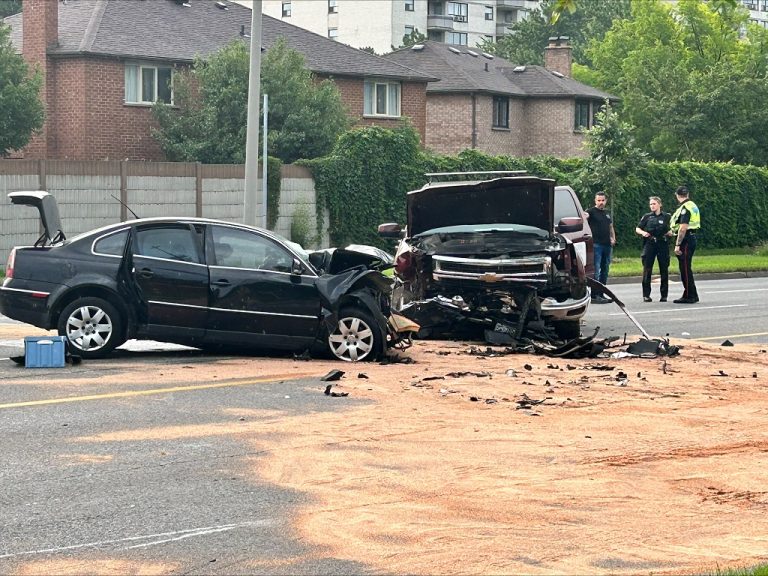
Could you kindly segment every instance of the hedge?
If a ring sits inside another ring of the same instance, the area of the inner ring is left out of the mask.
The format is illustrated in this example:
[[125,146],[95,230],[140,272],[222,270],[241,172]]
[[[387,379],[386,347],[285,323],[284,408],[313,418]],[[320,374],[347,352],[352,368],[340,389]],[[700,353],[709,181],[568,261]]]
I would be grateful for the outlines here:
[[[376,234],[377,225],[384,222],[405,222],[405,198],[408,191],[420,188],[428,180],[425,174],[431,172],[494,170],[524,170],[533,175],[553,178],[559,183],[572,185],[581,198],[584,209],[592,205],[595,190],[578,187],[586,163],[581,159],[559,159],[551,157],[520,158],[505,156],[491,156],[475,150],[466,150],[455,156],[438,155],[419,149],[418,133],[406,124],[393,130],[376,127],[358,128],[343,134],[330,157],[302,162],[313,171],[318,195],[318,228],[323,227],[322,208],[327,206],[330,216],[329,228],[332,245],[359,243],[387,246]],[[626,189],[620,198],[613,197],[608,189],[609,209],[613,209],[618,243],[623,246],[640,245],[634,230],[642,214],[648,212],[648,196],[660,196],[666,211],[671,212],[677,207],[674,192],[679,185],[687,185],[702,214],[700,246],[711,248],[731,248],[757,245],[768,240],[768,172],[765,168],[718,163],[674,162],[666,163],[650,162],[638,171],[635,185]]]

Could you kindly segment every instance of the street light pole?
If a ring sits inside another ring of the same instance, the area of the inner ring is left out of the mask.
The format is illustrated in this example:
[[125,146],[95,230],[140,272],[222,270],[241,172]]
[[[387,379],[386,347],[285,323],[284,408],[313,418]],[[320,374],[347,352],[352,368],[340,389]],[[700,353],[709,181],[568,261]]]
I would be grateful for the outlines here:
[[[243,220],[245,224],[255,226],[259,223],[259,194],[258,181],[259,157],[258,150],[259,128],[260,76],[262,33],[262,0],[252,0],[252,18],[251,29],[247,118],[247,127]],[[266,181],[267,165],[263,165],[263,177]],[[265,222],[266,220],[266,202],[263,207]]]

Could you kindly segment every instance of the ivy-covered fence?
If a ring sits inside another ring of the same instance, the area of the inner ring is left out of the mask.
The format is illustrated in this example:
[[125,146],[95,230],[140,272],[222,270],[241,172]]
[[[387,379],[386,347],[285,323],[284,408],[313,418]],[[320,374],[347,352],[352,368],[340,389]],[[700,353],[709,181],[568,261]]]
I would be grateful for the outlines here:
[[[384,222],[405,222],[405,198],[408,191],[421,187],[427,180],[424,173],[439,172],[493,170],[525,170],[530,174],[554,178],[558,183],[572,185],[580,196],[585,209],[592,206],[595,191],[581,186],[586,166],[583,160],[545,157],[521,158],[490,156],[474,150],[467,150],[456,156],[439,156],[420,150],[416,132],[409,125],[393,130],[376,127],[359,128],[344,134],[330,157],[306,162],[315,176],[319,207],[326,206],[330,214],[329,230],[332,244],[359,243],[383,245],[376,233],[377,225]],[[619,244],[629,246],[638,243],[634,230],[642,214],[648,211],[648,196],[662,197],[665,211],[672,212],[676,206],[674,191],[681,184],[687,185],[702,214],[701,247],[726,248],[750,246],[768,241],[768,169],[719,163],[674,162],[670,163],[650,162],[638,170],[636,184],[625,189],[621,197],[614,197],[609,189],[609,208],[613,202],[615,226]]]

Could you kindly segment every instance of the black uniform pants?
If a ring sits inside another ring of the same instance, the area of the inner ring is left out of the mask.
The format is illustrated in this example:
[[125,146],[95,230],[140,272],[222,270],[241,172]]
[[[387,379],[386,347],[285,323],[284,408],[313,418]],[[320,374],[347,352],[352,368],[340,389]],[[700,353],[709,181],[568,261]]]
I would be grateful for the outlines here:
[[696,246],[696,236],[687,232],[681,246],[681,254],[677,256],[679,265],[680,278],[684,288],[682,298],[698,300],[698,295],[692,271],[692,261]]
[[654,241],[649,239],[644,245],[641,257],[643,268],[642,291],[644,297],[650,297],[651,293],[651,281],[654,261],[658,260],[659,271],[661,280],[660,291],[661,298],[667,298],[668,294],[669,269],[670,259],[668,243],[664,240],[658,240]]

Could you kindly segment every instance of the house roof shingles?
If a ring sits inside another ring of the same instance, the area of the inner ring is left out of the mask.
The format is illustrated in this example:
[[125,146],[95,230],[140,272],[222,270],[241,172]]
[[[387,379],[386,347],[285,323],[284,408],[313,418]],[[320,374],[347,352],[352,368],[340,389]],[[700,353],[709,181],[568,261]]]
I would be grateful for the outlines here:
[[439,81],[428,84],[427,93],[482,92],[520,97],[581,97],[597,99],[616,99],[614,96],[567,77],[561,77],[541,66],[531,66],[519,67],[496,55],[490,58],[478,49],[469,49],[465,47],[454,47],[431,41],[425,41],[420,49],[404,48],[384,56],[385,58],[438,78]]
[[[141,59],[158,59],[189,63],[197,56],[208,56],[240,36],[241,28],[250,36],[251,8],[224,0],[228,10],[220,9],[214,0],[187,0],[189,8],[173,0],[68,0],[59,4],[59,46],[48,52],[53,55],[86,54]],[[393,61],[351,47],[262,14],[262,46],[268,48],[283,36],[289,46],[303,54],[307,67],[315,73],[340,76],[366,76],[426,82],[436,79]],[[12,43],[21,53],[23,38],[22,15],[18,14],[5,19],[12,28]]]

